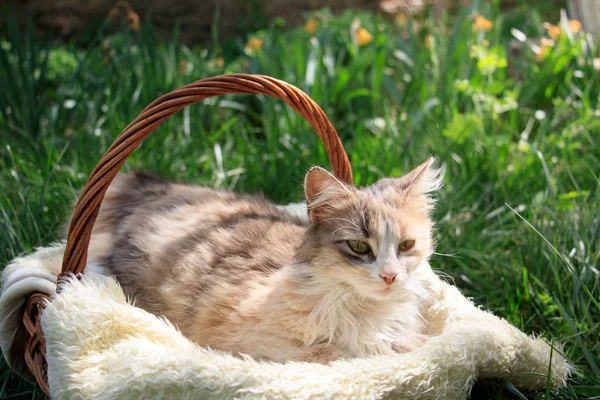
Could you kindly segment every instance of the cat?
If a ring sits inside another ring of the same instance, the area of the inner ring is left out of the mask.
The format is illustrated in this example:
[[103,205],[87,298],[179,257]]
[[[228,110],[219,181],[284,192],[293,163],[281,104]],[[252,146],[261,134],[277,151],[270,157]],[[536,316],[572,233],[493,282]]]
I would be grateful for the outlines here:
[[246,354],[260,360],[328,363],[334,360],[411,351],[424,344],[427,329],[421,316],[423,302],[428,298],[427,289],[420,277],[422,271],[430,268],[428,261],[434,250],[432,211],[434,204],[432,193],[442,185],[443,175],[431,158],[401,178],[387,178],[360,189],[344,184],[325,169],[314,167],[306,174],[304,186],[309,218],[299,218],[283,211],[265,198],[168,182],[146,174],[118,175],[106,194],[91,239],[90,249],[101,249],[102,254],[89,254],[99,261],[96,267],[115,277],[137,306],[168,319],[188,338],[199,345],[236,354]]

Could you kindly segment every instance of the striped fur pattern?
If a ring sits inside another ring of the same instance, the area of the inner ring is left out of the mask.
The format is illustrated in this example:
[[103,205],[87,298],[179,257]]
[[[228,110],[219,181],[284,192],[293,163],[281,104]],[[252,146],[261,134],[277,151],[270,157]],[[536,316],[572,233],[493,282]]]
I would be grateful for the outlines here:
[[[420,314],[428,295],[418,270],[428,268],[428,259],[433,251],[431,210],[433,206],[431,194],[441,184],[442,176],[429,160],[403,177],[382,180],[371,186],[359,189],[345,185],[324,169],[315,167],[308,172],[304,184],[310,220],[292,217],[261,196],[250,196],[169,182],[142,174],[119,176],[108,191],[92,235],[92,249],[101,249],[102,254],[90,254],[99,260],[95,268],[115,276],[127,294],[133,298],[137,306],[168,319],[186,336],[202,346],[279,362],[293,360],[327,363],[336,359],[410,351],[423,344],[427,329]],[[369,252],[359,255],[350,245],[357,242],[368,244]],[[415,245],[405,251],[398,247],[407,240]]]

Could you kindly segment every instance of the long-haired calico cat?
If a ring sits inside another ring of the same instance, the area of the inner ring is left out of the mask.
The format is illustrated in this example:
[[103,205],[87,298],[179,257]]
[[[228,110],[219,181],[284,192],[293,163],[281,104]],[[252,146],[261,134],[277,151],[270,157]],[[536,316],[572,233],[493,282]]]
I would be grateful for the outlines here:
[[310,220],[293,217],[263,198],[170,183],[144,175],[121,175],[111,186],[103,203],[93,235],[91,248],[103,249],[100,266],[115,277],[137,306],[167,318],[178,327],[185,336],[203,346],[274,361],[299,360],[325,363],[337,359],[409,351],[424,343],[424,328],[419,310],[428,293],[420,280],[420,271],[429,268],[428,259],[433,251],[431,210],[434,204],[430,194],[441,185],[442,175],[430,159],[403,177],[383,180],[360,190],[342,183],[323,168],[313,167],[305,177],[305,192]]

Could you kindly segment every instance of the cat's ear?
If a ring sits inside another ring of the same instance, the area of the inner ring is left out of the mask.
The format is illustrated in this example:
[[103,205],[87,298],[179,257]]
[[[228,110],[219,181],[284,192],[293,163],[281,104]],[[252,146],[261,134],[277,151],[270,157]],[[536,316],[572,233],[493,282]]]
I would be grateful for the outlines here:
[[306,200],[310,219],[314,222],[318,222],[326,211],[333,203],[346,198],[352,195],[352,189],[338,180],[335,176],[324,169],[319,167],[312,167],[306,175],[304,185]]
[[428,206],[433,206],[434,200],[432,193],[440,189],[443,185],[445,171],[444,168],[439,168],[434,165],[434,157],[430,157],[424,162],[405,175],[400,178],[394,179],[394,186],[402,193],[420,197],[425,196]]

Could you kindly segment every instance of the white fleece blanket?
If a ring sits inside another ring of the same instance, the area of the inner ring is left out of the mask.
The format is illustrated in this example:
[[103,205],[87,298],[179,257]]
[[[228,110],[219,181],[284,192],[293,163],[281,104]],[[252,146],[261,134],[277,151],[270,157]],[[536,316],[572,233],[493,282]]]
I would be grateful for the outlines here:
[[435,301],[425,314],[432,331],[440,333],[429,339],[423,347],[411,353],[341,361],[327,365],[293,362],[282,364],[254,361],[199,347],[185,338],[168,322],[131,305],[114,279],[90,272],[80,281],[72,279],[56,296],[54,271],[59,267],[64,245],[37,250],[34,254],[14,260],[3,273],[4,284],[0,298],[0,345],[7,361],[19,373],[26,374],[16,334],[25,300],[34,290],[52,294],[52,299],[42,316],[42,326],[46,337],[51,397],[59,399],[96,398],[102,399],[155,398],[256,398],[278,399],[337,398],[360,399],[384,398],[407,399],[463,399],[467,397],[475,380],[485,378],[506,378],[521,389],[545,389],[551,365],[550,383],[556,388],[565,385],[571,368],[557,349],[553,350],[544,340],[528,336],[504,320],[476,307],[453,286],[441,280],[430,270],[428,284]]
[[26,301],[32,293],[39,292],[49,295],[56,291],[57,274],[60,270],[65,245],[58,244],[45,248],[40,248],[33,254],[17,258],[7,265],[2,274],[2,291],[0,297],[0,348],[9,366],[22,376],[33,379],[23,359],[23,344],[19,342],[17,335],[24,335],[19,329],[21,324]]

